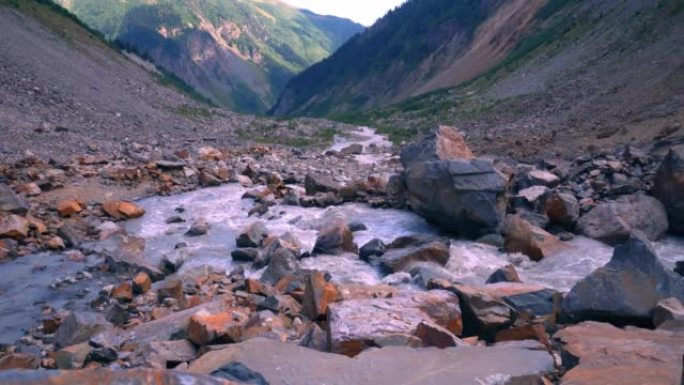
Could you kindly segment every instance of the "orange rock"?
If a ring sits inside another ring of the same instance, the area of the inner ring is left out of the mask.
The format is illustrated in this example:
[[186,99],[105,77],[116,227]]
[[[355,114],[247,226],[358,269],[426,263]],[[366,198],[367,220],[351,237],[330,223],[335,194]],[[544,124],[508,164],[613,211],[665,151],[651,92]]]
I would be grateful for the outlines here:
[[506,218],[504,227],[506,234],[504,249],[510,253],[520,252],[526,255],[533,261],[538,261],[568,247],[558,239],[558,238],[542,229],[531,224],[520,216],[515,215],[511,215]]
[[144,272],[140,272],[134,277],[133,282],[133,292],[136,294],[142,294],[149,291],[151,288],[152,283],[151,279],[148,274]]
[[57,203],[57,210],[60,216],[65,217],[69,217],[75,214],[80,213],[83,209],[81,203],[75,200],[72,199],[68,200],[63,200]]
[[242,308],[234,308],[223,312],[212,314],[203,310],[193,315],[190,319],[187,329],[188,339],[194,343],[201,346],[213,343],[230,343],[239,342],[242,334],[242,326],[247,322],[249,310]]
[[142,217],[145,213],[144,209],[138,205],[134,203],[125,201],[119,201],[114,200],[110,201],[105,201],[102,205],[103,210],[109,215],[117,219],[133,219]]
[[308,275],[306,279],[306,283],[304,295],[303,308],[303,314],[313,320],[316,320],[323,317],[327,314],[328,307],[330,303],[337,301],[339,294],[336,288],[333,284],[326,282],[324,274],[317,271]]
[[40,357],[30,354],[18,353],[14,353],[3,356],[0,360],[0,370],[19,369],[37,369],[40,365],[41,361]]
[[436,152],[441,159],[469,159],[474,158],[474,155],[469,148],[461,132],[456,128],[450,126],[440,125],[437,129],[436,148]]
[[111,294],[111,297],[123,302],[129,302],[133,300],[133,287],[131,283],[127,281],[122,283],[113,290]]
[[20,216],[16,215],[9,215],[4,217],[0,216],[0,237],[6,237],[15,239],[19,240],[24,238],[28,236],[30,225],[28,221],[24,218]]
[[245,282],[245,291],[251,294],[260,294],[262,291],[262,285],[258,280],[252,279],[246,279]]
[[61,250],[65,248],[65,246],[64,242],[62,238],[58,236],[53,236],[46,244],[46,245],[49,249],[54,250]]
[[495,342],[530,340],[537,340],[549,348],[550,344],[550,340],[543,325],[538,324],[536,325],[526,325],[518,327],[515,327],[497,332],[495,338]]
[[34,230],[37,234],[41,235],[47,232],[49,230],[48,229],[44,222],[39,219],[29,215],[25,218],[29,221],[30,228]]

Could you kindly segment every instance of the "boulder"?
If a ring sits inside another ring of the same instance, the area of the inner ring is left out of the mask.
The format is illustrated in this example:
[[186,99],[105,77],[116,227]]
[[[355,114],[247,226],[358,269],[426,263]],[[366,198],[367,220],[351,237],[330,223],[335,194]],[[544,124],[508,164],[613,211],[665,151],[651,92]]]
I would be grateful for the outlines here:
[[55,344],[59,347],[65,347],[81,343],[87,341],[91,337],[96,334],[113,327],[101,314],[89,312],[79,312],[73,311],[63,321],[55,333]]
[[662,202],[665,206],[672,230],[679,233],[684,233],[684,145],[680,145],[670,149],[669,153],[665,157],[659,167],[655,176],[652,192],[654,196]]
[[451,290],[458,296],[463,318],[463,336],[479,336],[486,339],[490,339],[496,331],[504,329],[513,324],[516,318],[516,312],[508,305],[504,301],[474,287],[465,285],[454,285]]
[[346,221],[340,218],[336,218],[327,221],[327,222],[319,232],[313,249],[313,254],[339,255],[345,252],[356,253],[358,252],[358,247],[354,242],[353,235]]
[[197,350],[193,344],[188,340],[182,339],[183,340],[163,341],[158,341],[145,344],[142,348],[135,352],[135,356],[132,361],[132,366],[144,366],[149,368],[162,369],[172,368],[182,363],[191,361],[195,359],[197,355]]
[[442,266],[446,265],[450,257],[449,246],[443,242],[439,241],[435,241],[429,243],[412,247],[397,249],[388,249],[379,259],[383,266],[392,272],[396,272],[403,271],[418,262],[433,262]]
[[365,351],[355,358],[349,358],[341,355],[324,353],[290,344],[262,339],[253,339],[246,342],[227,346],[223,349],[208,352],[190,365],[188,369],[191,373],[212,373],[230,363],[237,362],[260,374],[272,385],[296,384],[301,385],[398,385],[421,384],[523,384],[514,380],[520,378],[537,376],[537,382],[528,382],[524,384],[541,384],[540,374],[553,370],[553,360],[547,352],[520,347],[452,347],[441,350],[433,348],[421,349],[393,346]]
[[588,320],[609,321],[617,323],[633,323],[641,325],[650,325],[657,305],[660,300],[671,297],[684,301],[684,280],[670,271],[664,268],[658,259],[655,251],[644,234],[636,232],[629,239],[626,244],[616,247],[612,258],[608,264],[596,270],[576,284],[563,300],[562,307],[565,316],[573,321]]
[[14,192],[8,185],[4,183],[0,183],[0,212],[4,212],[23,216],[27,214],[29,210],[29,207],[24,200],[17,196]]
[[290,250],[283,248],[278,248],[270,258],[268,266],[262,275],[260,280],[271,285],[275,285],[280,279],[286,277],[284,276],[292,275],[297,272],[299,266],[296,255]]
[[90,370],[49,371],[8,371],[0,372],[0,382],[4,385],[46,385],[69,384],[76,385],[87,384],[112,385],[239,385],[234,382],[209,376],[193,374],[177,371],[154,369],[116,370],[104,369]]
[[524,254],[534,261],[538,261],[562,250],[566,247],[558,238],[542,229],[529,223],[529,222],[517,215],[508,215],[506,219],[504,226],[505,239],[504,248],[506,252],[511,253],[519,252]]
[[671,332],[649,330],[631,327],[621,329],[606,323],[586,322],[560,330],[553,337],[560,342],[564,366],[569,369],[560,382],[561,385],[616,385],[679,384],[682,376],[682,357],[684,353],[684,334]]
[[237,247],[247,248],[254,247],[261,247],[265,238],[268,236],[268,230],[264,222],[258,221],[247,226],[238,236],[236,240]]
[[147,292],[151,289],[152,282],[150,276],[144,272],[139,272],[133,279],[133,292],[138,295],[143,294]]
[[322,272],[315,271],[308,274],[306,278],[304,294],[302,306],[302,313],[310,319],[314,321],[327,315],[328,305],[338,300],[339,294],[335,286],[331,283],[326,281],[325,276]]
[[481,159],[471,160],[455,160],[424,162],[413,165],[406,172],[405,178],[409,204],[414,211],[428,220],[455,234],[475,239],[484,235],[498,232],[505,210],[506,203],[505,196],[508,180],[494,168],[491,162]]
[[62,217],[69,217],[76,214],[82,212],[83,208],[82,204],[75,200],[72,199],[68,200],[62,200],[58,202],[56,207],[58,214]]
[[660,329],[675,329],[684,330],[684,306],[679,299],[672,297],[659,301],[654,311],[653,325]]
[[373,257],[379,257],[383,255],[387,248],[386,244],[382,240],[375,238],[370,241],[361,247],[359,251],[359,256],[361,260],[368,261]]
[[528,173],[528,177],[532,185],[551,187],[554,187],[559,184],[560,180],[558,176],[550,172],[542,170],[533,170]]
[[253,371],[244,365],[238,362],[231,362],[212,372],[211,376],[215,378],[220,378],[232,381],[236,381],[240,384],[251,385],[269,385],[265,378],[259,373]]
[[560,225],[567,229],[572,229],[579,217],[580,213],[580,206],[578,200],[571,194],[555,191],[545,200],[545,212],[551,223]]
[[115,299],[121,302],[131,302],[133,299],[133,286],[131,282],[125,281],[114,288],[111,293],[111,298]]
[[462,134],[457,128],[443,125],[439,125],[429,134],[417,142],[406,145],[402,150],[401,155],[401,161],[405,169],[407,169],[420,162],[445,160],[460,159],[471,159],[475,157],[468,147]]
[[5,216],[0,216],[0,238],[11,238],[19,240],[27,237],[30,229],[30,224],[28,220],[23,217],[16,215],[12,214]]
[[519,191],[512,199],[512,206],[517,209],[521,208],[536,211],[540,208],[544,199],[549,193],[548,187],[544,186],[532,186]]
[[59,369],[70,370],[80,369],[84,367],[87,360],[92,350],[88,342],[85,342],[69,346],[58,351],[56,357],[57,366]]
[[216,313],[211,313],[205,310],[201,310],[193,315],[188,322],[187,333],[188,339],[197,345],[202,346],[214,343],[230,343],[239,342],[242,336],[242,328],[248,319],[249,309],[245,308],[232,308]]
[[388,298],[359,299],[330,304],[328,314],[328,333],[331,352],[353,356],[370,347],[382,345],[386,339],[398,335],[404,336],[404,341],[410,342],[412,337],[416,337],[417,327],[422,321],[439,326],[456,335],[460,334],[462,329],[461,314],[457,297],[451,293],[439,290],[434,290],[429,292],[408,293],[396,297]]
[[538,289],[527,292],[518,293],[502,296],[501,299],[515,310],[519,314],[526,314],[532,317],[547,317],[551,316],[554,320],[559,312],[562,299],[562,294],[551,289]]
[[234,261],[247,262],[253,262],[261,259],[261,253],[259,249],[255,248],[239,248],[231,252],[231,256]]
[[12,353],[2,356],[0,359],[0,371],[4,370],[19,369],[37,369],[40,367],[41,361],[40,357],[32,354],[22,353]]
[[341,153],[347,155],[358,155],[362,154],[363,150],[363,145],[362,145],[358,143],[354,143],[340,150]]
[[498,269],[489,276],[486,282],[487,284],[491,284],[501,282],[521,282],[521,281],[515,268],[513,265],[510,264]]
[[310,174],[312,173],[306,175],[305,180],[305,189],[307,195],[314,195],[319,192],[324,193],[329,192],[336,193],[340,191],[341,185],[328,176],[319,174]]
[[625,242],[629,237],[633,229],[643,232],[650,240],[658,240],[665,234],[669,226],[665,207],[655,198],[643,195],[642,194],[621,196],[617,200],[600,204],[579,219],[577,225],[580,232],[589,237],[611,245],[617,245]]
[[196,237],[204,235],[208,233],[210,227],[208,222],[203,218],[198,218],[200,219],[195,220],[185,234],[187,236],[192,237]]
[[142,207],[135,203],[127,201],[115,200],[105,201],[102,205],[102,210],[110,216],[117,219],[134,219],[142,217],[145,213],[145,211]]

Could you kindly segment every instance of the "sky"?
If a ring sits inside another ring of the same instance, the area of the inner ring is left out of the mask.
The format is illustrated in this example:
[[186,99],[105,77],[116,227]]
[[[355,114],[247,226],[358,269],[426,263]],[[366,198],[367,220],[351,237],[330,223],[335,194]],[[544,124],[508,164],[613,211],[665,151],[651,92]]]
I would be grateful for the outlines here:
[[355,21],[366,26],[370,26],[379,18],[383,16],[390,10],[403,3],[406,0],[283,0],[287,3],[299,8],[307,9],[316,13],[326,15],[332,15],[347,18]]

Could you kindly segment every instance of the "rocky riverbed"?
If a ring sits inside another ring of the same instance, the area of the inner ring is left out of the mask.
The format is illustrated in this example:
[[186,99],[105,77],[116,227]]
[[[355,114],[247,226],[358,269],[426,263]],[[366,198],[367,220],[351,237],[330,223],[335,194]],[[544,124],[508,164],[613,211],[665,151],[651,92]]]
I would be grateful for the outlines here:
[[168,153],[143,145],[131,145],[119,156],[103,158],[93,152],[63,163],[33,157],[0,167],[0,269],[4,274],[0,287],[0,370],[0,384],[74,383],[245,384],[679,384],[684,352],[684,244],[682,229],[684,149],[626,148],[576,159],[543,159],[531,165],[475,156],[458,130],[443,125],[421,141],[399,149],[367,127],[338,136],[328,150],[254,146],[242,148],[187,148]]

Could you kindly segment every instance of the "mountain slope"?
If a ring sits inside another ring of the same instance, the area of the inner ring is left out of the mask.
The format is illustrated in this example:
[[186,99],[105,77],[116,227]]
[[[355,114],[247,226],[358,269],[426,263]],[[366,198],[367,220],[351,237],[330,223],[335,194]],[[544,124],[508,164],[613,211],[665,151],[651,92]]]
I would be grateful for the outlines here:
[[179,77],[217,104],[245,112],[262,113],[271,106],[289,79],[309,66],[325,58],[351,36],[361,31],[364,27],[345,19],[319,15],[296,9],[276,0],[161,0],[157,1],[135,0],[56,0],[90,26],[126,48],[145,56],[159,66]]
[[[472,144],[480,152],[531,156],[573,152],[580,153],[603,147],[667,138],[672,139],[682,135],[684,124],[684,0],[548,0],[541,5],[504,55],[492,56],[479,75],[472,77],[472,66],[462,64],[474,48],[468,48],[453,65],[421,83],[416,92],[431,91],[388,106],[383,102],[402,93],[389,94],[389,99],[364,99],[357,85],[369,84],[369,88],[384,91],[385,84],[372,83],[377,77],[373,71],[357,72],[350,84],[338,84],[332,76],[326,78],[325,73],[337,74],[336,56],[294,79],[282,96],[276,112],[315,115],[329,114],[345,121],[378,127],[398,140],[411,138],[439,123],[456,125],[466,131]],[[297,88],[303,84],[328,84],[332,89],[340,92],[329,105],[323,103],[330,94],[315,88]],[[480,25],[474,36],[491,34],[492,16]],[[457,86],[431,92],[435,83],[448,84],[455,81]],[[338,52],[343,52],[356,41],[361,41],[367,33],[356,38]],[[344,104],[355,98],[371,102]],[[406,75],[397,75],[393,83],[401,83]],[[490,39],[490,46],[498,43],[500,39]],[[500,6],[494,16],[506,8]]]
[[322,115],[330,113],[391,104],[419,94],[459,84],[487,70],[510,52],[544,0],[457,0],[412,0],[390,13],[365,32],[352,39],[327,60],[314,66],[291,81],[273,110],[277,115],[290,114]]

